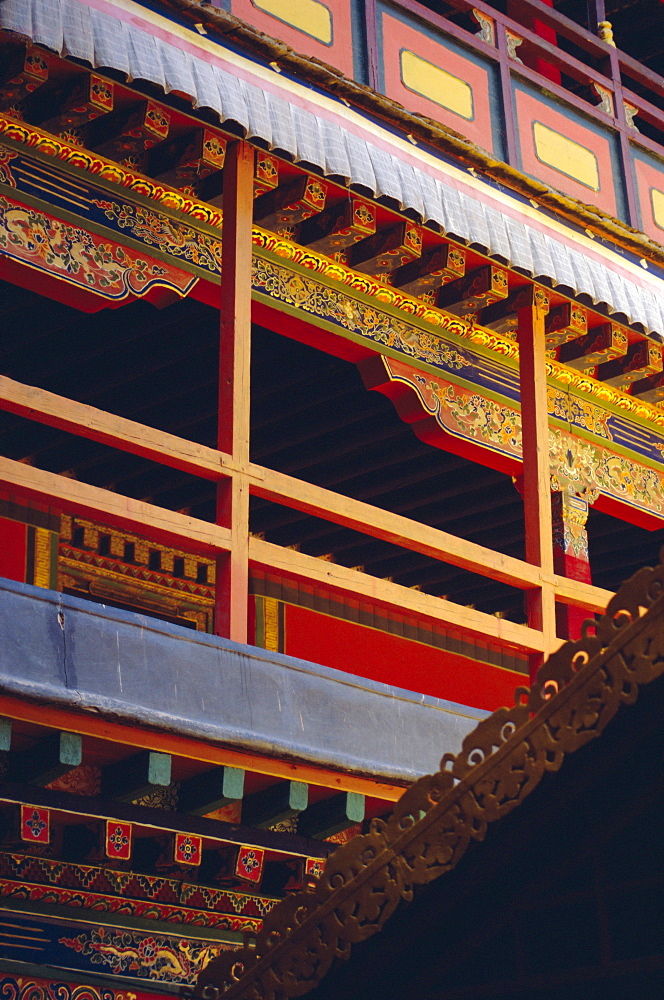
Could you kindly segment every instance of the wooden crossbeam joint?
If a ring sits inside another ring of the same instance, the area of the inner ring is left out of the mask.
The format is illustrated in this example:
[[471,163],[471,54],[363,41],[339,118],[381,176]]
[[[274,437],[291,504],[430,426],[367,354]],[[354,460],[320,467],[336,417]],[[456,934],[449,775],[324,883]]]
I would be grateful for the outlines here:
[[501,334],[515,339],[517,334],[519,310],[525,307],[533,306],[546,315],[549,308],[549,296],[547,290],[538,284],[523,286],[513,291],[505,298],[488,305],[482,309],[479,321],[482,326],[486,326]]
[[324,839],[363,821],[365,814],[365,797],[361,794],[348,792],[338,794],[310,805],[305,811],[300,814],[298,821],[298,833],[304,836],[316,839]]
[[179,136],[167,139],[148,150],[145,159],[145,172],[150,176],[192,195],[199,195],[204,198],[206,183],[211,191],[217,176],[223,169],[227,145],[226,141],[214,131],[203,127]]
[[345,261],[351,268],[380,278],[386,276],[397,268],[419,257],[422,251],[422,237],[421,228],[402,219],[352,245],[345,256]]
[[466,315],[474,313],[493,303],[506,298],[509,294],[507,270],[495,265],[486,265],[442,286],[438,291],[436,297],[436,305],[440,308],[457,315]]
[[19,783],[33,784],[44,786],[49,784],[80,765],[82,761],[82,739],[79,734],[64,732],[53,732],[41,740],[30,749],[12,752],[9,763],[8,772],[9,780]]
[[[21,117],[17,108],[27,96],[45,84],[49,76],[49,64],[43,53],[34,46],[12,45],[0,49],[0,111],[8,113],[13,117]],[[16,114],[8,109],[17,109]]]
[[132,801],[154,790],[155,786],[169,786],[171,779],[171,755],[152,751],[144,751],[104,766],[102,774],[102,797],[124,801]]
[[55,135],[63,135],[75,142],[79,141],[76,131],[88,123],[114,110],[114,84],[92,73],[77,78],[53,89],[49,94],[42,97],[40,90],[36,94],[37,100],[32,101],[34,108],[25,103],[26,120]]
[[375,233],[376,227],[375,207],[360,199],[349,197],[317,214],[311,216],[296,226],[292,237],[297,243],[309,247],[317,252],[330,256],[338,254],[352,245]]
[[663,369],[662,345],[651,340],[645,338],[630,346],[625,355],[598,365],[595,371],[595,377],[600,381],[621,388],[625,387],[650,375],[661,373]]
[[545,319],[545,337],[547,349],[552,349],[571,340],[577,340],[587,334],[588,313],[586,309],[577,303],[566,301],[551,309]]
[[441,286],[465,275],[466,251],[452,244],[442,244],[424,252],[421,256],[397,268],[390,277],[390,283],[415,296],[427,294],[433,299],[433,292]]
[[613,323],[609,322],[592,329],[586,336],[564,343],[558,348],[558,359],[560,363],[579,370],[586,370],[626,354],[628,347],[628,340],[626,331],[621,327]]
[[633,382],[632,382],[629,388],[630,394],[638,397],[648,402],[656,403],[664,399],[664,372],[659,372]]
[[144,101],[130,109],[120,109],[93,121],[83,128],[84,144],[98,153],[131,168],[142,168],[146,150],[167,138],[170,126],[170,117],[162,106],[150,101]]
[[201,773],[182,783],[178,796],[179,811],[196,815],[205,815],[231,802],[242,799],[244,792],[244,783],[245,773],[243,769],[225,766],[221,766]]
[[327,193],[327,185],[316,177],[302,174],[257,197],[254,202],[254,222],[276,233],[290,236],[297,224],[324,210]]
[[266,828],[284,820],[291,818],[307,808],[308,800],[308,786],[302,782],[292,781],[285,781],[273,785],[262,791],[254,793],[243,800],[242,821],[245,825],[261,828]]

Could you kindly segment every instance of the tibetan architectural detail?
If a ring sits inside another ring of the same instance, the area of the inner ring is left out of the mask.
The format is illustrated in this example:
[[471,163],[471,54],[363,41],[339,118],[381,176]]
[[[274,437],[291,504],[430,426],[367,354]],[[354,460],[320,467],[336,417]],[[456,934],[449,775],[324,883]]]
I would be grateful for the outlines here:
[[653,681],[664,672],[664,564],[642,570],[621,587],[600,619],[587,621],[581,640],[566,643],[542,668],[531,690],[518,689],[515,707],[499,709],[465,738],[460,755],[444,754],[439,772],[420,779],[406,792],[389,818],[373,820],[369,833],[358,836],[330,856],[318,884],[284,901],[268,916],[254,944],[211,961],[198,979],[196,989],[183,991],[185,997],[279,1000],[306,994],[325,976],[335,958],[347,958],[353,945],[378,932],[402,901],[410,901],[416,888],[444,875],[456,866],[472,842],[484,840],[489,825],[505,816],[531,793],[545,773],[559,770],[565,758],[602,734],[621,706],[636,701],[640,687]]
[[[541,782],[659,671],[662,567],[652,568],[664,523],[664,120],[658,101],[664,91],[644,14],[652,0],[555,1],[296,0],[0,0],[0,957],[2,997],[15,1000],[164,1000],[183,989],[204,1000],[305,994],[335,964],[316,996],[335,996],[340,957],[382,925],[403,899],[451,868],[494,819],[563,785],[570,768]],[[537,1000],[586,990],[586,980],[540,964],[528,981],[522,959],[511,992]],[[630,954],[623,993],[645,998],[650,959]],[[375,968],[389,999],[411,995],[387,971],[408,938]],[[600,930],[603,979],[613,971],[613,927],[607,914]],[[457,933],[474,922],[470,899],[449,923]],[[533,957],[548,942],[531,919],[526,932]],[[466,854],[480,872],[492,842]],[[474,945],[446,934],[445,943],[461,956]],[[524,942],[513,907],[504,922]],[[504,862],[514,870],[519,850],[509,843]],[[476,990],[464,977],[453,997]]]

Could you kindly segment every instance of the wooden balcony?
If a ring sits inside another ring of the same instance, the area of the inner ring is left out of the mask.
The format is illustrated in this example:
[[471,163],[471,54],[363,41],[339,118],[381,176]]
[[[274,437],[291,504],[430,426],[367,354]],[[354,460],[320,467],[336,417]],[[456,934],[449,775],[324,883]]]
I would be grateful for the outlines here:
[[285,0],[232,0],[212,3],[293,48],[295,52],[318,59],[402,105],[414,115],[440,123],[502,161],[545,184],[632,225],[660,243],[664,237],[664,169],[660,158],[664,150],[664,79],[612,44],[610,30],[604,29],[604,40],[538,0],[522,0],[518,6],[518,22],[481,0],[456,0],[435,5],[445,16],[413,0],[326,0],[294,5]]

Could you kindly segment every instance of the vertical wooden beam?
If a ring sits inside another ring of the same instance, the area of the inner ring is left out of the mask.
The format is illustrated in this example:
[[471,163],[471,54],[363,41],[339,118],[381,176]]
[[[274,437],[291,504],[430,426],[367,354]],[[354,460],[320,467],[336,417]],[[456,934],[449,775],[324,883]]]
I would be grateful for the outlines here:
[[377,92],[381,92],[379,68],[379,49],[377,23],[377,13],[376,0],[365,0],[364,9],[364,22],[366,45],[366,66],[362,67],[363,77],[362,81]]
[[[532,304],[518,310],[518,338],[520,357],[520,385],[523,461],[523,491],[526,561],[541,567],[542,585],[538,590],[530,591],[525,595],[529,626],[543,631],[546,651],[552,652],[556,646],[555,593],[553,582],[553,548],[546,371],[545,310],[541,297],[534,294]],[[540,664],[534,662],[530,665],[535,671]]]
[[512,90],[510,58],[507,45],[506,30],[502,21],[496,20],[496,45],[499,56],[500,91],[502,108],[505,148],[504,152],[507,163],[516,167],[518,163],[518,144]]
[[[254,152],[249,143],[238,141],[228,146],[224,169],[219,370],[218,449],[231,454],[236,466],[245,471],[249,462],[251,314],[252,232]],[[231,529],[231,552],[217,559],[215,618],[215,632],[239,642],[247,642],[249,495],[248,484],[242,472],[235,472],[229,481],[221,482],[217,492],[217,522]]]
[[602,70],[612,79],[613,87],[615,120],[618,127],[618,135],[624,185],[626,221],[635,228],[639,229],[639,219],[638,200],[630,139],[630,134],[633,134],[628,121],[625,106],[619,55],[615,45],[609,45],[607,64]]

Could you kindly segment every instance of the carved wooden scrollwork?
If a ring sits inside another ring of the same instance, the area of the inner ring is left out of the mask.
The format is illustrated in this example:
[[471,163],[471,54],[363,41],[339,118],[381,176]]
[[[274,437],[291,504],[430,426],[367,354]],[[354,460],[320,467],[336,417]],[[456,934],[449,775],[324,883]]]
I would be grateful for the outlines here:
[[282,1000],[306,994],[325,976],[335,958],[347,958],[352,945],[376,933],[402,901],[412,898],[414,887],[426,884],[456,866],[471,841],[484,839],[488,824],[507,814],[535,788],[545,772],[558,770],[565,756],[600,735],[621,704],[635,702],[639,688],[664,672],[664,549],[658,566],[639,570],[612,598],[603,617],[586,621],[581,640],[567,643],[543,665],[531,690],[518,689],[515,706],[497,710],[464,739],[459,755],[444,755],[439,773],[423,777],[406,791],[387,820],[373,819],[368,833],[357,837],[331,854],[318,885],[284,899],[268,916],[254,944],[216,958],[201,973],[194,990],[182,990],[183,996],[207,1000]]

